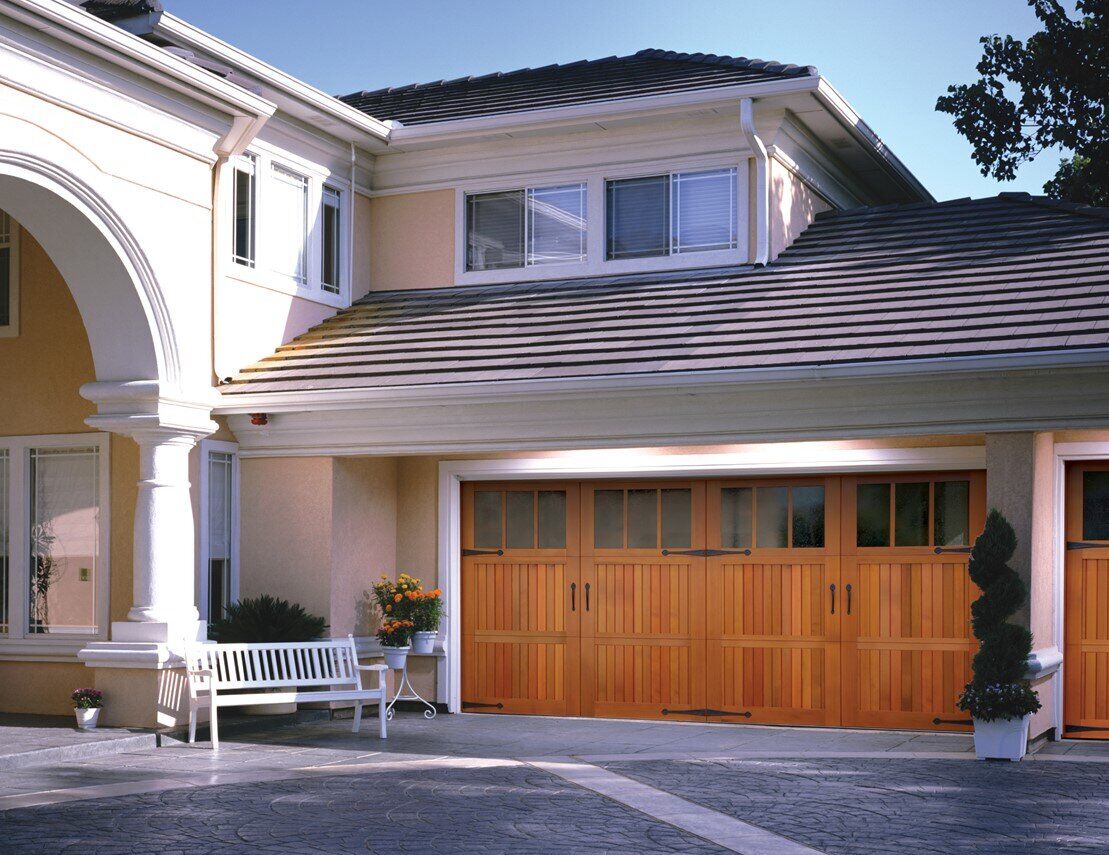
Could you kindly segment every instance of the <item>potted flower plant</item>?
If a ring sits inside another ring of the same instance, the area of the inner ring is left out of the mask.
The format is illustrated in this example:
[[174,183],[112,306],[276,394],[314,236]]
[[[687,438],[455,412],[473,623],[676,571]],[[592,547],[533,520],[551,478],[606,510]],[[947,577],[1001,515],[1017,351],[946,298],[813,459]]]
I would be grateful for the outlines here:
[[414,598],[414,612],[413,619],[415,630],[412,646],[412,652],[418,654],[433,654],[440,623],[444,613],[441,590],[435,589],[427,592],[419,590]]
[[382,646],[386,667],[399,670],[404,668],[408,654],[411,648],[411,641],[414,630],[414,622],[406,619],[385,620],[377,633],[377,637]]
[[78,729],[83,730],[91,730],[96,728],[100,712],[103,705],[103,692],[94,688],[78,688],[72,693],[71,698],[74,704],[74,711]]
[[980,644],[972,664],[973,676],[956,703],[959,708],[970,713],[973,719],[975,748],[978,759],[1020,760],[1026,752],[1030,718],[1042,705],[1025,677],[1033,637],[1028,628],[1006,622],[1025,602],[1027,591],[1021,577],[1007,565],[1016,548],[1016,535],[1011,526],[997,510],[991,510],[982,533],[974,545],[969,564],[969,576],[983,593],[971,606],[973,631]]

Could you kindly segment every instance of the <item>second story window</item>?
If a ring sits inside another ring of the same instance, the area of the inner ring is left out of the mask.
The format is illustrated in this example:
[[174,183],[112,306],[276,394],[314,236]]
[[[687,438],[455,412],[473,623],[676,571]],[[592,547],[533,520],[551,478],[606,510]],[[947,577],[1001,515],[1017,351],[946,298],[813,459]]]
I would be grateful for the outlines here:
[[326,186],[323,188],[322,213],[321,289],[334,294],[340,294],[341,252],[342,248],[341,229],[341,199],[339,191]]
[[581,184],[468,195],[466,199],[466,269],[470,271],[493,270],[556,263],[583,262],[586,256],[586,185]]
[[233,243],[233,258],[235,262],[251,267],[255,267],[256,257],[255,247],[256,225],[256,159],[249,154],[241,158],[233,173],[233,212],[234,220]]
[[606,259],[611,260],[653,257],[701,251],[735,249],[738,244],[736,193],[737,169],[731,168],[606,181]]
[[267,231],[270,237],[269,254],[270,265],[275,272],[290,277],[301,285],[307,282],[306,254],[308,238],[308,180],[304,177],[275,163],[271,167],[271,176],[266,211]]

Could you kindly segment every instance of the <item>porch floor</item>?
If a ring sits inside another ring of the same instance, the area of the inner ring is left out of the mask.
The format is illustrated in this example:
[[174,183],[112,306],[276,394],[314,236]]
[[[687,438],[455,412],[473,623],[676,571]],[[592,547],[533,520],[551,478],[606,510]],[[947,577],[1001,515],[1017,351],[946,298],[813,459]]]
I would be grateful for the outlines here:
[[734,852],[767,855],[857,855],[861,853],[1007,853],[1103,852],[1109,849],[1109,803],[1090,797],[1109,785],[1109,747],[1099,743],[1056,742],[1020,764],[974,763],[971,737],[963,734],[828,730],[654,722],[459,715],[428,721],[413,713],[400,713],[381,743],[372,716],[354,736],[349,720],[315,721],[226,737],[218,754],[205,743],[175,743],[74,762],[45,763],[0,775],[0,839],[39,853],[62,853],[79,838],[90,852],[127,853],[204,850],[210,852],[487,852]]

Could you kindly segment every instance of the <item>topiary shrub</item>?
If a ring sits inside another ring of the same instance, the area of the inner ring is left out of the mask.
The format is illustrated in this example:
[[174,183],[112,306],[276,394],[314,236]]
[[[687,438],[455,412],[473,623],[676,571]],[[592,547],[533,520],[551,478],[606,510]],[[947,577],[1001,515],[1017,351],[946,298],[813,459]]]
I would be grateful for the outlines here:
[[288,642],[308,641],[320,638],[327,626],[325,619],[307,613],[302,606],[268,595],[262,595],[256,598],[244,598],[226,607],[226,617],[209,624],[209,635],[213,640],[224,643]]
[[1040,709],[1041,705],[1035,692],[1024,678],[1027,660],[1032,648],[1032,635],[1027,628],[1006,622],[1027,599],[1027,588],[1019,576],[1008,564],[1016,548],[1017,540],[1014,530],[1001,513],[994,509],[989,512],[983,532],[975,542],[969,562],[969,576],[983,594],[971,604],[972,630],[980,645],[972,663],[973,677],[957,701],[958,707],[981,721],[1021,718]]

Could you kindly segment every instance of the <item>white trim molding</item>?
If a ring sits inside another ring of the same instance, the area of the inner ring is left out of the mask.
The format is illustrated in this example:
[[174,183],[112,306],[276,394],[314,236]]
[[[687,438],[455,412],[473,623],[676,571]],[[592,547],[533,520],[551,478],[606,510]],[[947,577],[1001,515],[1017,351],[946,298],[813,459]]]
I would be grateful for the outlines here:
[[489,480],[559,480],[616,478],[725,477],[843,472],[954,471],[985,468],[985,446],[951,446],[907,448],[850,449],[826,443],[778,443],[731,453],[707,454],[657,454],[651,450],[633,449],[596,451],[584,450],[547,457],[480,460],[448,460],[439,462],[438,577],[446,604],[447,617],[446,656],[438,662],[437,699],[452,712],[461,712],[461,487],[462,481]]

